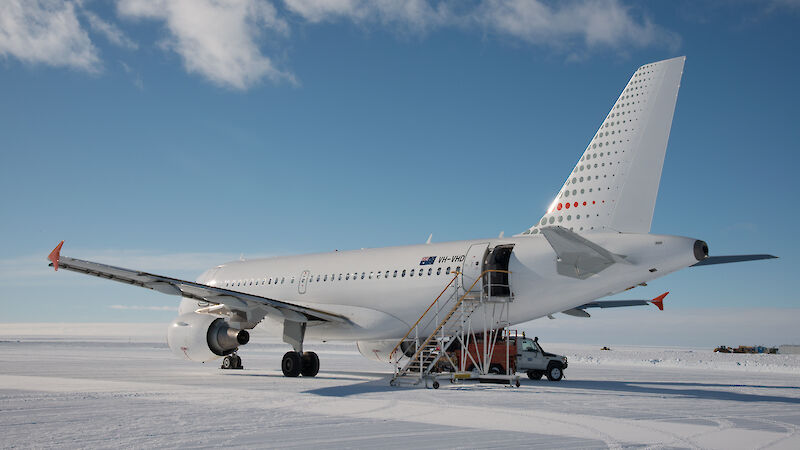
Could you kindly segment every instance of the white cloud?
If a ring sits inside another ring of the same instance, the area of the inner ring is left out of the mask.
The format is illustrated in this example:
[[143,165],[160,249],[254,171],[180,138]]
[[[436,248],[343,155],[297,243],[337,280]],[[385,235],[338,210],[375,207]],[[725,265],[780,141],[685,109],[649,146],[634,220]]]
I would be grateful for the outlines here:
[[632,14],[629,8],[623,5],[617,0],[587,0],[563,2],[548,4],[539,0],[486,0],[478,9],[474,15],[475,21],[483,26],[490,32],[509,36],[530,44],[541,45],[573,51],[576,46],[583,45],[588,48],[603,46],[620,49],[627,47],[646,47],[652,45],[673,45],[678,37],[662,29],[645,18],[637,20]]
[[438,2],[430,3],[426,0],[414,0],[403,2],[387,0],[283,0],[287,9],[311,23],[315,23],[345,19],[361,24],[376,23],[386,26],[400,26],[411,30],[424,31],[439,27],[456,27],[471,31],[476,28],[484,30],[488,33],[510,37],[528,44],[541,45],[574,53],[578,49],[602,46],[618,49],[664,44],[673,45],[678,37],[662,29],[646,19],[636,19],[629,9],[617,0],[578,0],[550,3],[539,0],[485,0],[473,3]]
[[453,18],[445,2],[438,3],[436,7],[432,6],[427,0],[410,0],[406,1],[378,0],[283,0],[286,8],[311,23],[315,23],[345,19],[358,23],[377,22],[386,25],[393,25],[416,30],[423,30],[434,26],[445,25]]
[[101,64],[97,49],[92,43],[87,33],[81,26],[77,18],[75,4],[69,1],[49,0],[2,0],[0,4],[0,56],[13,57],[30,64],[42,64],[58,67],[67,67],[93,73],[100,72]]
[[187,71],[198,74],[219,85],[243,90],[252,86],[265,77],[273,81],[294,80],[292,74],[277,69],[273,61],[262,53],[259,44],[267,30],[273,36],[286,36],[290,30],[285,21],[279,17],[273,5],[263,0],[245,0],[239,1],[223,0],[119,0],[118,11],[122,17],[163,21],[170,35],[161,44],[180,56]]
[[154,306],[132,305],[110,305],[109,307],[110,309],[121,310],[149,311],[177,311],[179,307],[175,306]]
[[83,11],[86,17],[92,30],[97,33],[102,34],[108,41],[117,46],[135,51],[139,46],[132,40],[127,35],[115,25],[102,19],[97,15],[90,11]]

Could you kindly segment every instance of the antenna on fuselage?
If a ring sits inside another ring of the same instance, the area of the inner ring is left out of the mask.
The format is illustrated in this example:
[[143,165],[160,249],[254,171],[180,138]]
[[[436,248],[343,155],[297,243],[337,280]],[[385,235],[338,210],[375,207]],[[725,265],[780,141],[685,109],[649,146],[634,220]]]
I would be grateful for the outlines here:
[[430,244],[432,239],[432,233],[431,233],[428,238],[426,242],[424,243],[426,244]]

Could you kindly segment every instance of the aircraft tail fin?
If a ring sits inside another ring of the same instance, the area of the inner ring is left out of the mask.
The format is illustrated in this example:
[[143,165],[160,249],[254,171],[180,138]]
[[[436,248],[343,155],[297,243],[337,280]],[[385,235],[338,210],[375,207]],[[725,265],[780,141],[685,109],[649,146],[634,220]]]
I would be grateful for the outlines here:
[[553,202],[539,222],[521,235],[538,234],[544,226],[559,225],[573,231],[587,232],[596,231],[609,231],[649,233],[678,91],[686,57],[679,57],[641,66],[633,75],[599,128]]

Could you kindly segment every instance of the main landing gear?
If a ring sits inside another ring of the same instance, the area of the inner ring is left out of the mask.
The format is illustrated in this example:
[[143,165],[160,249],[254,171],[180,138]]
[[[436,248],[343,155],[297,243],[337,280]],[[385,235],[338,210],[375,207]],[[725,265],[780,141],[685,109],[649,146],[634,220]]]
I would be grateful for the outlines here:
[[317,375],[319,371],[319,356],[314,352],[306,352],[302,353],[294,351],[290,351],[283,356],[282,363],[282,370],[284,375],[288,377],[296,377],[302,374],[304,377],[313,377]]
[[243,369],[243,364],[242,366],[241,358],[235,353],[225,356],[222,361],[221,369]]

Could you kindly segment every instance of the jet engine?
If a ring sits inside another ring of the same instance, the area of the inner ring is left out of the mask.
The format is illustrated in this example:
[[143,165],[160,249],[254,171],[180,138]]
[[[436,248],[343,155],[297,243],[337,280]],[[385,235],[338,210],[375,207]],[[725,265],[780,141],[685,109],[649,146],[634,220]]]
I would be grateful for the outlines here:
[[[397,344],[398,340],[380,340],[376,341],[358,341],[357,344],[359,351],[363,356],[369,359],[380,362],[391,362],[390,358],[390,354]],[[411,341],[404,341],[398,350],[398,352],[402,352],[405,356],[409,357],[413,356],[416,350],[415,342]]]
[[167,337],[169,347],[178,356],[194,361],[205,362],[230,354],[237,350],[240,345],[244,345],[249,342],[249,335],[248,331],[230,327],[224,319],[210,315],[191,312],[181,315],[170,324]]

